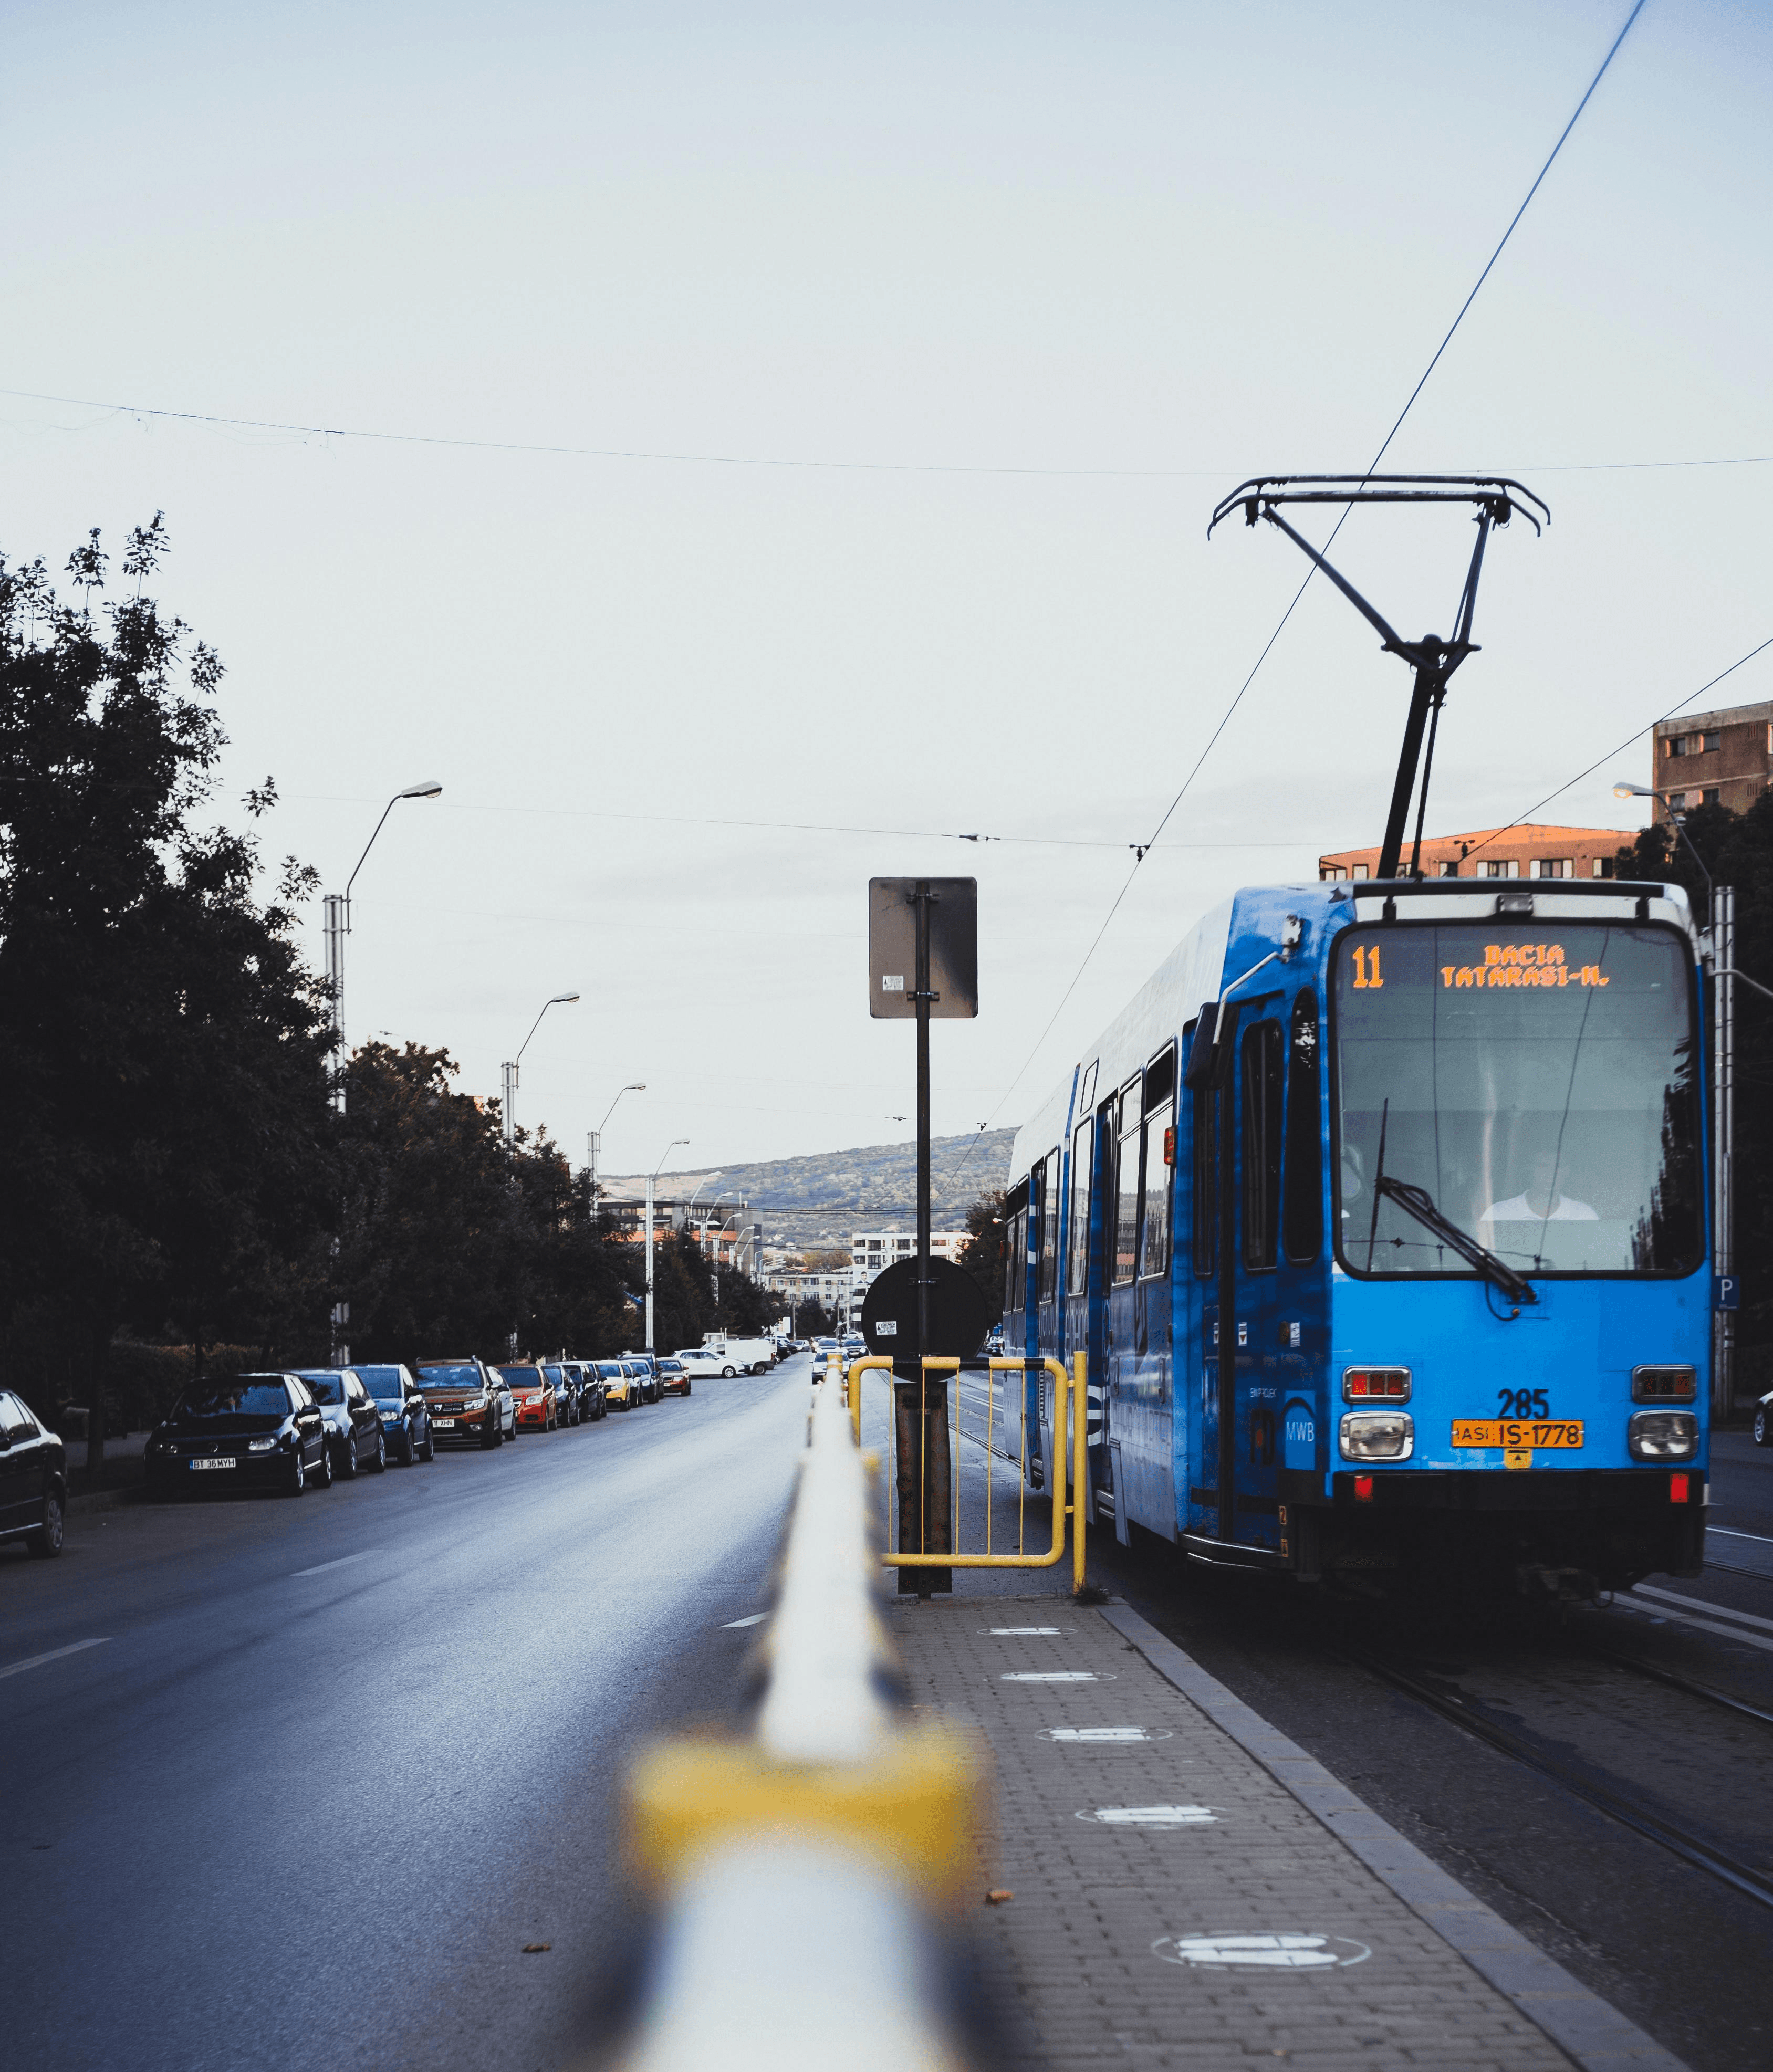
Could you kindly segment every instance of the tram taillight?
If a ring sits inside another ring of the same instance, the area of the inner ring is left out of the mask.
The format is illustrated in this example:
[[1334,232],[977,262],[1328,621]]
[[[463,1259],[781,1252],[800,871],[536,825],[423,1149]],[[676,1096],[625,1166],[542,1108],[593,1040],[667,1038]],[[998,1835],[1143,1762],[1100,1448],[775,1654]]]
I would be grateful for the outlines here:
[[1697,1396],[1697,1370],[1690,1366],[1669,1365],[1646,1365],[1633,1368],[1631,1378],[1632,1400],[1640,1403],[1678,1403],[1695,1401]]
[[1342,1391],[1346,1401],[1405,1401],[1411,1396],[1411,1371],[1401,1367],[1354,1367],[1344,1371]]

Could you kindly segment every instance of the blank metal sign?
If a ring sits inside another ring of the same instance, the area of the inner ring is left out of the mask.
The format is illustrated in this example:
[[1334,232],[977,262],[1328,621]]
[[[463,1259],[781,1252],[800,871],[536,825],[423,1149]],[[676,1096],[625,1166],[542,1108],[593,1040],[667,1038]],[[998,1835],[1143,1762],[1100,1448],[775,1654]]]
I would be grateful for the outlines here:
[[924,883],[935,896],[930,906],[929,989],[937,996],[929,1008],[933,1018],[973,1018],[977,1015],[977,880],[972,878],[877,878],[869,880],[870,1015],[874,1018],[915,1019],[916,911],[910,897]]

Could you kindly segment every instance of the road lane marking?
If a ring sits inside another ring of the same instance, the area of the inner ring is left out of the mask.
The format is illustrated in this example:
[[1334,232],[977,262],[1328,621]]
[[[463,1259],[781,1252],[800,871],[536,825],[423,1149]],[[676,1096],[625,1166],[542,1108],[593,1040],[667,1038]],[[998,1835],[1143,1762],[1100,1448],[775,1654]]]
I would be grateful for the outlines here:
[[1651,1618],[1656,1623],[1675,1622],[1730,1638],[1738,1646],[1747,1646],[1773,1655],[1773,1640],[1764,1639],[1742,1628],[1725,1624],[1719,1621],[1697,1618],[1671,1610],[1665,1613],[1660,1607],[1640,1601],[1634,1602],[1629,1597],[1615,1599],[1617,1605]]
[[110,1636],[83,1640],[0,1667],[0,1679],[9,1677],[97,1646],[107,1644]]
[[1100,1680],[1118,1680],[1113,1673],[1100,1677],[1096,1672],[1064,1671],[1046,1672],[1007,1672],[1001,1674],[999,1680],[1031,1683],[1059,1683],[1071,1684]]
[[294,1572],[294,1579],[320,1574],[364,1558],[377,1550],[363,1550],[357,1552]]
[[1163,1828],[1216,1824],[1218,1815],[1211,1807],[1193,1805],[1162,1805],[1142,1807],[1109,1807],[1078,1811],[1075,1818],[1110,1826]]
[[1707,1524],[1707,1536],[1716,1535],[1744,1539],[1762,1544],[1773,1545],[1773,1537],[1751,1533],[1737,1529],[1728,1528]]
[[1746,1624],[1773,1634],[1773,1620],[1724,1606],[1709,1601],[1691,1598],[1648,1585],[1640,1584],[1633,1587],[1631,1595],[1650,1597],[1696,1612],[1702,1612]]
[[759,1613],[725,1623],[721,1630],[734,1630],[751,1627],[765,1621],[770,1614],[765,1613]]

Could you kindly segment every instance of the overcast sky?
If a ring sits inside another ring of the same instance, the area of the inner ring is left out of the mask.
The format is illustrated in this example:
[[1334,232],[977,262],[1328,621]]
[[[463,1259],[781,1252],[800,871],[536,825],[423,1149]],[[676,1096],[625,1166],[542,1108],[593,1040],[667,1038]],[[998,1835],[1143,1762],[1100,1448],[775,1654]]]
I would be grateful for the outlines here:
[[[913,1100],[910,1031],[866,1018],[866,879],[879,873],[979,876],[982,1013],[936,1032],[937,1129],[1018,1120],[1206,907],[1241,882],[1313,878],[1318,851],[1379,838],[1409,682],[1345,602],[1314,584],[1231,721],[1038,1055],[1035,1042],[1154,828],[1273,631],[1305,565],[1276,533],[1204,528],[1216,499],[1255,471],[1358,470],[1372,458],[1623,20],[1630,0],[1473,4],[608,6],[10,5],[0,12],[0,180],[8,197],[0,388],[398,437],[307,437],[0,396],[0,545],[59,563],[91,524],[111,535],[164,508],[174,546],[159,594],[225,656],[226,800],[274,772],[283,797],[267,835],[340,887],[390,793],[434,775],[443,799],[397,808],[357,883],[347,1026],[446,1046],[487,1094],[546,997],[568,989],[524,1059],[519,1118],[547,1124],[574,1157],[623,1081],[605,1167],[695,1166],[905,1137]],[[1452,831],[1513,817],[1767,636],[1773,16],[1764,6],[1650,2],[1386,460],[1401,470],[1518,473],[1553,506],[1543,540],[1517,523],[1491,545],[1471,660],[1447,705],[1430,823]],[[1405,633],[1446,630],[1468,550],[1467,520],[1363,514],[1338,543],[1347,567]],[[1561,797],[1545,817],[1628,828],[1610,779],[1645,772],[1641,743]],[[1773,697],[1773,651],[1701,702]]]

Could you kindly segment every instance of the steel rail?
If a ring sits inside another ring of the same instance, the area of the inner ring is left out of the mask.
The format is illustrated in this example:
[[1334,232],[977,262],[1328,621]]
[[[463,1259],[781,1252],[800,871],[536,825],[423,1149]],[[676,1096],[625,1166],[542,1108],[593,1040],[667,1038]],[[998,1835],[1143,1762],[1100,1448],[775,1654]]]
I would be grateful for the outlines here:
[[1697,1696],[1773,1726],[1773,1713],[1706,1684],[1611,1649],[1595,1647],[1592,1651],[1600,1658],[1693,1696]]
[[1536,1748],[1532,1743],[1441,1692],[1406,1671],[1360,1651],[1344,1649],[1344,1658],[1407,1694],[1432,1711],[1527,1767],[1536,1770],[1641,1836],[1659,1844],[1692,1866],[1707,1872],[1763,1906],[1773,1910],[1773,1883],[1759,1872],[1635,1803],[1630,1796],[1585,1776],[1575,1767]]

